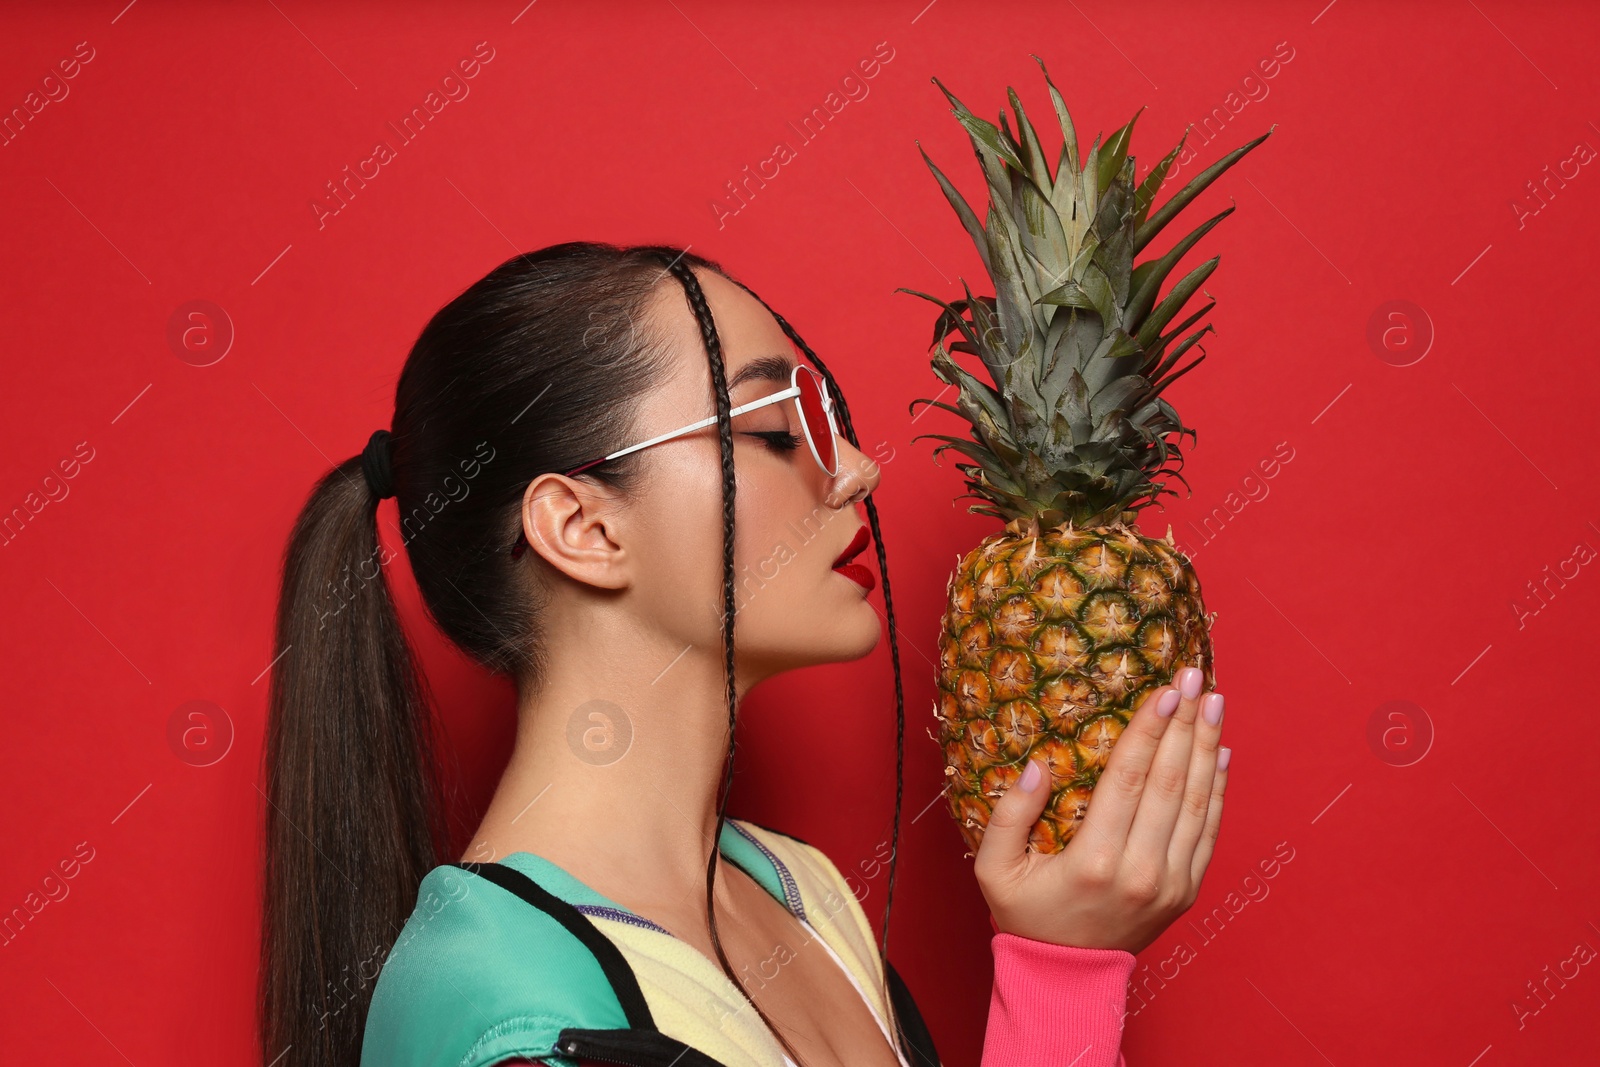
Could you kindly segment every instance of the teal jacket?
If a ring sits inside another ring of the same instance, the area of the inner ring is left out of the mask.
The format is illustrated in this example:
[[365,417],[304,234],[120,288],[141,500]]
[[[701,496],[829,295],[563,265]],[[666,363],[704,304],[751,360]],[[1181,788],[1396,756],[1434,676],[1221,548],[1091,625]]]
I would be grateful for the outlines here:
[[[517,851],[492,864],[441,864],[423,878],[418,901],[379,973],[365,1026],[361,1067],[483,1067],[516,1057],[538,1058],[566,1067],[580,1058],[636,1067],[782,1067],[790,1061],[743,995],[714,962],[658,925],[619,906],[541,856]],[[882,962],[869,922],[853,890],[822,851],[798,839],[744,820],[726,819],[720,842],[722,856],[745,871],[829,947],[862,990],[881,1021],[887,1018],[881,990]],[[890,1000],[907,1038],[901,1052],[910,1067],[940,1067],[930,1036],[910,993],[890,965]]]

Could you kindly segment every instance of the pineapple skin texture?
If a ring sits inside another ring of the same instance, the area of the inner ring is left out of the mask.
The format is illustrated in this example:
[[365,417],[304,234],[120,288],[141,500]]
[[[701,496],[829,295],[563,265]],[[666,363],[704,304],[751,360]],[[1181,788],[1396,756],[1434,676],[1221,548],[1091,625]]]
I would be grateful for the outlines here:
[[1051,797],[1029,837],[1030,851],[1054,853],[1065,847],[1079,825],[1118,736],[1149,692],[1169,683],[1179,667],[1200,666],[1209,689],[1215,686],[1210,624],[1193,564],[1170,540],[1151,539],[1125,524],[1072,529],[1065,524],[1030,536],[1020,519],[980,543],[960,561],[947,586],[948,601],[941,627],[938,696],[934,710],[946,763],[947,804],[974,856],[995,802],[1019,777],[1029,758],[1040,758],[1051,771]]

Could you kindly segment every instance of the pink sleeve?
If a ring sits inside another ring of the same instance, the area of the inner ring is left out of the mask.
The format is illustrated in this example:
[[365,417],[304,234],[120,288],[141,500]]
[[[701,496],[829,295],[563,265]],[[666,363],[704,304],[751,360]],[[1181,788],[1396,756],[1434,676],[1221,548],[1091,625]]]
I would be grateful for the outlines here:
[[1070,1064],[1074,1067],[1126,1067],[1120,1048],[1128,982],[1135,965],[1134,955],[1124,950],[1076,948],[998,932],[991,939],[994,962],[994,981],[980,1067],[1038,1067]]

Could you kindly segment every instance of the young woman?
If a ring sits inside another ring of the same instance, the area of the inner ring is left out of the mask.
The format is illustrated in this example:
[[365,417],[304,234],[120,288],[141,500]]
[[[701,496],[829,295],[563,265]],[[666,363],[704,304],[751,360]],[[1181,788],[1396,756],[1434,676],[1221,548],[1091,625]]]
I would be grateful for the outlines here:
[[[637,1067],[925,1067],[938,1061],[915,1003],[887,959],[888,900],[878,946],[856,896],[831,860],[807,842],[725,814],[737,706],[752,686],[785,670],[869,655],[881,633],[870,573],[848,561],[874,544],[891,636],[896,626],[873,492],[882,472],[861,450],[835,379],[789,324],[715,263],[677,248],[572,242],[510,259],[438,311],[420,334],[400,375],[391,427],[319,481],[297,521],[286,552],[269,707],[261,1034],[263,1063],[309,1065],[633,1064]],[[1047,767],[1035,760],[996,808],[974,865],[994,926],[995,972],[983,1065],[1116,1065],[1132,958],[1193,902],[1218,833],[1228,754],[1219,745],[1222,701],[1190,666],[1144,702],[1119,740],[1081,828],[1060,855],[1027,852],[1028,833],[1050,794]],[[518,683],[515,747],[481,824],[459,859],[448,859],[426,696],[383,576],[376,504],[396,495],[402,541],[429,616],[466,655]],[[902,786],[899,759],[887,895],[892,900]],[[897,652],[891,640],[901,751],[904,716]]]

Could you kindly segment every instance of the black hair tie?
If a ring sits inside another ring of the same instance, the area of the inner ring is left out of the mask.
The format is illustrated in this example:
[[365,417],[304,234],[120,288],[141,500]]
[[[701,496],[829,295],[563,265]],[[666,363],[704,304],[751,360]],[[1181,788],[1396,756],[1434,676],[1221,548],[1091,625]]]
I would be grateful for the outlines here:
[[393,487],[390,460],[390,432],[380,428],[372,434],[361,456],[363,473],[366,483],[377,499],[383,499],[395,495]]

